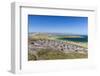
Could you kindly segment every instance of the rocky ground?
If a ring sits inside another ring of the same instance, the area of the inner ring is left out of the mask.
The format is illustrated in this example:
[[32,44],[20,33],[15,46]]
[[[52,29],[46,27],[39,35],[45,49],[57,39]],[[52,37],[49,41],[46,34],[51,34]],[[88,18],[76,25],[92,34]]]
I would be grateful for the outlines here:
[[[57,51],[58,54],[59,54],[58,52],[60,52],[61,55],[61,53],[65,54],[64,53],[68,54],[69,53],[74,53],[78,54],[76,53],[83,54],[87,54],[87,48],[85,48],[81,46],[67,42],[65,42],[58,40],[33,40],[28,42],[30,43],[27,45],[29,45],[28,48],[28,53],[32,55],[33,56],[34,54],[35,59],[33,60],[38,60],[39,56],[38,57],[37,53],[44,49],[46,51],[50,50],[49,51],[51,50],[52,51]],[[41,56],[40,60],[43,59]],[[44,54],[48,53],[46,52],[47,53],[42,53]]]

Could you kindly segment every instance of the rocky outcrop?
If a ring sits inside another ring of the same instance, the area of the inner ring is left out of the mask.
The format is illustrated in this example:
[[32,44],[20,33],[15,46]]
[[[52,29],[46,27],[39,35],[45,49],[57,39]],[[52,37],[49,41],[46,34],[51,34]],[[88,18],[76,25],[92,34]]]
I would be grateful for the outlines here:
[[69,43],[61,41],[53,40],[34,40],[36,41],[31,41],[29,42],[29,46],[28,47],[30,52],[35,53],[37,53],[35,52],[40,50],[38,49],[43,49],[50,48],[55,50],[62,51],[66,53],[71,52],[77,52],[82,53],[87,52],[87,48],[85,48],[81,46]]

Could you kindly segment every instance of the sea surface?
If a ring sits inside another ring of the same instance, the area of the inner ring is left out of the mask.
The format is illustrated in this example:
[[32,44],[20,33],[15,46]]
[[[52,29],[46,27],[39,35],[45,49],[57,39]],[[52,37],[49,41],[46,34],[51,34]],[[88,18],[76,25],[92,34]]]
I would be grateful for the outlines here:
[[77,37],[75,38],[65,38],[63,37],[58,39],[62,40],[65,40],[77,42],[88,42],[88,36],[84,35],[81,35],[78,39]]

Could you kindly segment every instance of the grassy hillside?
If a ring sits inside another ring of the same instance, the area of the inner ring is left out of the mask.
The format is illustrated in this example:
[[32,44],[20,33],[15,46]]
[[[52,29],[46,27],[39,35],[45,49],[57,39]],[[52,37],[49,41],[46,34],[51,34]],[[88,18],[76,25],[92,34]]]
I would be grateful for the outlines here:
[[72,59],[83,58],[87,58],[88,56],[88,54],[86,53],[78,53],[76,52],[66,53],[59,51],[51,49],[41,49],[41,50],[37,52],[37,56],[38,56],[37,58],[34,54],[30,54],[29,52],[28,56],[29,54],[28,60],[47,60],[60,59]]
[[[36,51],[35,49],[36,52],[38,53],[34,54],[30,52],[29,53],[30,49],[28,52],[28,58],[29,62],[31,60],[45,60],[60,59],[72,59],[83,58],[87,58],[88,56],[87,52],[83,53],[75,52],[65,53],[65,52],[53,49],[46,49],[46,47],[40,48],[39,48],[35,46],[34,47],[34,48],[31,49],[34,49],[35,47]],[[48,42],[50,42],[46,44],[46,45],[50,43],[51,43],[52,45],[49,46],[54,46],[52,43],[54,43],[51,41],[58,42],[57,45],[55,48],[57,48],[60,43],[59,42],[61,42],[61,44],[73,45],[77,45],[78,47],[87,48],[87,42],[78,42],[67,40],[62,40],[58,38],[64,38],[62,37],[67,38],[80,38],[80,36],[62,36],[56,35],[52,34],[54,35],[43,33],[36,33],[38,34],[34,34],[30,36],[28,40],[30,45],[32,45],[32,47],[33,47],[33,44],[31,44],[32,41],[32,43],[36,41],[41,41],[39,42],[43,41],[44,43],[41,45],[39,45],[40,47],[47,42],[44,41],[48,40],[46,41]],[[71,52],[73,50],[72,48]],[[34,50],[31,50],[33,51],[34,51]]]

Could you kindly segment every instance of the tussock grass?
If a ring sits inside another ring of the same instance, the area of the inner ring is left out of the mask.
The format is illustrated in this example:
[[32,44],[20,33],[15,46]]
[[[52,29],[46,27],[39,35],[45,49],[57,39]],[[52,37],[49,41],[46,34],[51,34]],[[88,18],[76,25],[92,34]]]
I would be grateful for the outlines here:
[[65,53],[61,51],[54,50],[50,49],[41,49],[41,50],[37,52],[38,58],[36,59],[36,57],[34,55],[30,54],[29,53],[28,60],[49,60],[63,59],[73,59],[86,58],[88,57],[87,53],[81,53],[75,52]]
[[28,53],[28,59],[29,61],[33,60],[37,60],[36,56],[34,54]]

